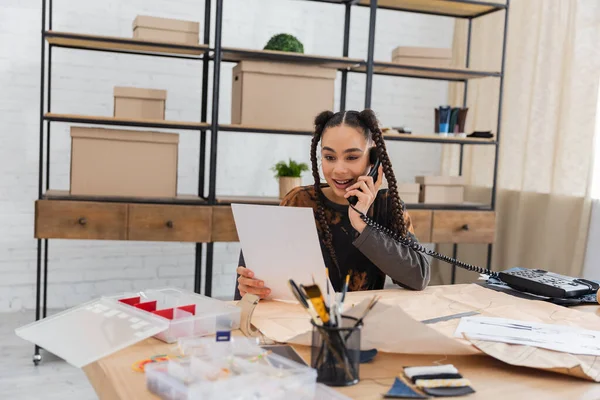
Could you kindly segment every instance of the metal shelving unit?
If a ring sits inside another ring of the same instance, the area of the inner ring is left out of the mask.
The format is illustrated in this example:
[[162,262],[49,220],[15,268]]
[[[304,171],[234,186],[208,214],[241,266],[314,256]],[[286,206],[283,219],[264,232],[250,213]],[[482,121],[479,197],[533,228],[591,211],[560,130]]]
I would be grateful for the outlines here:
[[[456,144],[460,145],[459,174],[462,175],[462,164],[465,145],[490,145],[495,147],[495,156],[491,205],[472,204],[448,205],[422,204],[406,205],[409,209],[426,210],[495,211],[495,201],[502,97],[509,1],[505,4],[471,0],[307,0],[315,2],[339,4],[345,7],[342,57],[328,57],[292,54],[259,50],[223,48],[220,40],[223,15],[223,0],[215,0],[217,4],[216,12],[215,39],[213,53],[215,76],[219,75],[221,61],[235,62],[248,59],[270,61],[303,62],[324,65],[339,69],[342,73],[342,79],[340,99],[340,110],[346,110],[347,73],[366,73],[366,87],[364,107],[370,108],[372,100],[372,82],[374,76],[381,75],[460,82],[464,83],[463,107],[466,107],[468,81],[472,79],[489,78],[498,78],[500,87],[497,129],[495,139],[486,139],[443,137],[432,135],[385,135],[387,141],[408,141],[412,142]],[[442,68],[429,66],[405,65],[374,60],[375,30],[378,9],[382,9],[468,19],[467,53],[464,68]],[[501,71],[480,71],[469,68],[473,19],[499,11],[505,11]],[[218,79],[213,82],[213,129],[211,129],[211,148],[208,205],[222,205],[230,203],[217,200],[216,189],[216,172],[218,137],[219,131],[252,132],[284,134],[309,135],[313,132],[287,130],[265,129],[231,125],[226,127],[218,124],[218,103],[219,83]],[[367,60],[349,59],[350,21],[352,6],[368,7],[370,11]],[[205,294],[211,294],[214,243],[207,243]],[[491,265],[492,244],[488,244],[487,267]],[[452,268],[452,283],[455,282],[456,266]],[[457,254],[457,244],[453,244],[453,259]]]
[[[210,126],[207,122],[210,37],[211,31],[211,0],[205,0],[203,43],[193,46],[149,41],[145,40],[58,32],[53,31],[53,0],[42,0],[41,33],[40,103],[38,200],[51,199],[77,200],[77,198],[50,190],[51,122],[82,123],[115,126],[148,127],[170,129],[180,129],[198,131],[200,142],[198,189],[198,198],[182,196],[176,199],[164,200],[164,204],[205,204],[204,181],[204,170],[206,162],[206,131]],[[53,114],[51,110],[52,66],[52,51],[54,47],[72,49],[82,51],[95,51],[142,56],[148,56],[200,61],[202,65],[202,89],[199,122],[154,121],[148,120],[131,120],[107,117]],[[37,238],[36,299],[36,320],[46,317],[47,307],[47,285],[49,240]],[[195,291],[200,292],[201,265],[203,250],[202,243],[197,243],[195,250]],[[36,366],[42,359],[39,347],[35,346],[33,361]],[[117,200],[108,198],[101,200],[108,202]],[[145,199],[134,199],[142,202]],[[154,200],[150,202],[162,202]]]
[[[220,132],[237,132],[311,136],[312,131],[225,124],[219,123],[220,72],[222,62],[238,62],[242,60],[257,60],[301,63],[338,69],[341,73],[340,110],[346,110],[347,78],[349,73],[366,74],[365,108],[371,106],[373,76],[382,75],[464,82],[464,107],[466,102],[468,80],[491,77],[498,78],[500,86],[500,104],[502,103],[504,67],[509,0],[504,4],[470,0],[301,0],[339,5],[344,8],[344,36],[340,57],[309,55],[260,50],[222,47],[223,11],[224,0],[205,0],[203,43],[193,46],[124,38],[52,31],[53,13],[52,0],[42,0],[41,45],[39,165],[38,200],[91,201],[105,203],[118,202],[149,204],[213,206],[226,206],[236,201],[259,204],[278,204],[278,198],[216,196],[216,175],[218,138]],[[50,190],[51,126],[53,122],[186,130],[199,133],[200,152],[197,196],[181,196],[169,199],[121,198],[107,197],[81,198],[62,191]],[[53,113],[51,109],[52,67],[52,49],[56,48],[191,60],[202,62],[202,89],[199,121],[136,120],[110,117],[62,114]],[[466,68],[436,68],[428,66],[402,65],[374,60],[375,30],[378,9],[427,14],[467,19],[469,23]],[[501,71],[477,71],[469,69],[472,20],[496,11],[505,11],[504,40]],[[495,146],[495,162],[491,205],[483,204],[468,204],[446,205],[418,204],[408,205],[411,210],[451,210],[494,211],[496,186],[501,110],[499,106],[496,135],[494,139],[443,137],[432,134],[385,134],[386,141],[453,144],[460,145],[460,173],[462,173],[463,145]],[[349,50],[351,11],[353,7],[369,7],[368,51],[366,59],[349,58]],[[49,239],[37,238],[36,320],[46,317]],[[210,242],[206,244],[206,279],[204,283],[204,294],[211,296],[214,243]],[[195,243],[195,291],[201,293],[201,268],[204,249],[202,243]],[[208,84],[210,63],[213,68],[212,97],[212,116],[208,120]],[[217,6],[213,31],[211,23],[211,4]],[[41,360],[39,349],[36,345],[33,359],[36,366]],[[207,154],[206,131],[210,131],[210,153]],[[204,191],[207,168],[208,172],[208,193]],[[491,260],[492,244],[488,250],[488,268]],[[210,47],[211,30],[214,35],[214,45]]]

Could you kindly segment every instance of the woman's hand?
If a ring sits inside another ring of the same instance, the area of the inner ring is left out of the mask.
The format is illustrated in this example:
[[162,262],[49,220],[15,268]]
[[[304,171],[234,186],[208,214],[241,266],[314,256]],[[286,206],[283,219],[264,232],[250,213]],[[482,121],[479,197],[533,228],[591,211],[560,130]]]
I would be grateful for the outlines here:
[[263,299],[268,296],[272,291],[268,288],[264,287],[264,282],[261,280],[254,279],[254,273],[249,269],[242,266],[238,266],[237,270],[237,274],[239,274],[238,283],[238,287],[240,294],[242,297],[247,293],[255,294],[256,295]]
[[[376,182],[374,182],[372,176],[361,176],[358,178],[356,183],[346,189],[345,199],[351,196],[356,196],[358,199],[358,203],[353,207],[365,214],[366,214],[376,197],[382,183],[383,175],[383,168],[380,164],[378,174],[378,178]],[[350,221],[355,230],[357,230],[361,234],[367,224],[361,219],[359,214],[351,207],[349,207],[349,215]]]

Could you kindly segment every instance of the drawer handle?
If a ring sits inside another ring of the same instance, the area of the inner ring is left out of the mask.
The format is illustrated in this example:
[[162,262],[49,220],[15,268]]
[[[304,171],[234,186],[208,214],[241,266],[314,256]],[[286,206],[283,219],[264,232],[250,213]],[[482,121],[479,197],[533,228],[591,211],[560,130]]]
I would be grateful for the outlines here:
[[82,217],[78,219],[78,223],[83,226],[87,224],[87,219],[84,217]]
[[470,228],[468,224],[464,224],[461,228],[461,230],[465,231],[469,231]]
[[173,225],[174,227],[173,221],[169,220],[166,222],[166,226],[169,228],[173,228]]

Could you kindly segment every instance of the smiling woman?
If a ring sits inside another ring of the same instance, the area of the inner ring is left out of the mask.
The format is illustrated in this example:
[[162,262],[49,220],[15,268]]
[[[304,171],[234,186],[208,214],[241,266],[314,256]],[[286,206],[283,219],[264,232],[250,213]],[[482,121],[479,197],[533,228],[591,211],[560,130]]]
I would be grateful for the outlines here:
[[[294,188],[281,202],[281,206],[309,207],[313,208],[325,263],[334,289],[340,291],[347,275],[350,279],[349,291],[382,289],[387,275],[398,285],[415,290],[423,290],[430,280],[429,262],[422,254],[400,244],[384,234],[366,225],[356,210],[365,214],[378,223],[416,242],[410,217],[398,195],[396,180],[376,116],[371,110],[332,113],[327,110],[316,117],[310,152],[314,185]],[[246,267],[241,253],[238,271],[238,284],[235,295],[236,300],[246,293],[252,293],[264,298],[269,296],[268,281],[254,279],[254,273]],[[375,151],[381,163],[376,180],[366,174],[373,167],[370,151]],[[354,208],[350,207],[347,199],[353,195],[358,199]],[[389,189],[380,189],[384,174],[387,180]],[[317,153],[320,144],[321,171],[319,170]],[[322,173],[326,183],[321,182],[320,172]]]

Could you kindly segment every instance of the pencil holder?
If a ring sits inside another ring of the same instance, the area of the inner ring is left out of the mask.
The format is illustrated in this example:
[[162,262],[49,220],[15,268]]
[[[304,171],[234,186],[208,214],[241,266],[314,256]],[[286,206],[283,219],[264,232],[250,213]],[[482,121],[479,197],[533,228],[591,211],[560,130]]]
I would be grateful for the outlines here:
[[312,336],[311,359],[311,367],[317,370],[317,382],[332,386],[348,386],[353,385],[359,382],[360,348],[362,323],[357,324],[358,320],[355,318],[347,316],[343,316],[341,326],[320,326],[311,321],[313,327]]

